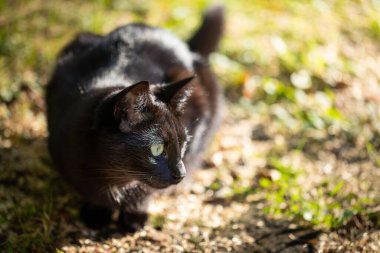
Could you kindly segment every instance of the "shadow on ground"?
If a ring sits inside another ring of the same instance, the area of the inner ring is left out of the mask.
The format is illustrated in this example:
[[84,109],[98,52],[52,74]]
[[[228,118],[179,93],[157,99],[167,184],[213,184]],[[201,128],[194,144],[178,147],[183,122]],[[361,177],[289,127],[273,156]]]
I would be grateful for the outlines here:
[[60,240],[66,236],[65,224],[73,223],[76,219],[76,212],[72,209],[78,205],[78,201],[72,197],[71,191],[59,177],[57,173],[51,169],[51,162],[47,152],[46,141],[45,137],[37,138],[10,137],[12,144],[9,148],[0,148],[0,200],[1,198],[0,211],[2,219],[0,233],[1,248],[10,252],[39,252],[54,251]]

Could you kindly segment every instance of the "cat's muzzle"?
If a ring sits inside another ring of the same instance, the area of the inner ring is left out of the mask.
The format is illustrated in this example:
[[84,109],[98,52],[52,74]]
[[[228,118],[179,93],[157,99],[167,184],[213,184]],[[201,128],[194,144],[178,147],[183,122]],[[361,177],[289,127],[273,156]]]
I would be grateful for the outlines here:
[[166,166],[166,168],[161,170],[160,173],[156,174],[158,176],[154,177],[150,178],[150,180],[146,183],[149,185],[154,188],[162,189],[178,183],[182,181],[182,180],[186,175],[186,169],[184,163],[180,160],[177,164],[170,169]]
[[174,184],[176,184],[180,182],[186,175],[186,169],[184,164],[182,160],[177,164],[175,171],[172,174],[172,176]]

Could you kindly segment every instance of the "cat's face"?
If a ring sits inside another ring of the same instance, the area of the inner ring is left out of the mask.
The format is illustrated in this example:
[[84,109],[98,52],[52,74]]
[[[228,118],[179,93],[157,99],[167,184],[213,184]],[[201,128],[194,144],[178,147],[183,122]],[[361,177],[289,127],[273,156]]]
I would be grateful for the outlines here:
[[[111,163],[113,164],[115,173],[111,176],[119,178],[118,182],[119,186],[124,182],[135,180],[142,182],[154,188],[164,188],[180,182],[186,174],[186,170],[182,160],[186,150],[187,141],[189,137],[180,119],[181,111],[186,99],[188,93],[186,89],[182,87],[192,79],[189,78],[167,86],[158,86],[150,87],[149,83],[144,81],[125,89],[115,96],[115,102],[113,108],[113,115],[117,122],[117,131],[107,141],[104,147]],[[107,173],[109,176],[113,169]]]
[[[128,162],[129,167],[131,176],[155,188],[163,188],[173,184],[179,183],[183,179],[186,174],[186,170],[182,160],[186,149],[186,144],[187,136],[186,131],[179,120],[171,115],[170,112],[161,113],[153,120],[144,124],[131,129],[131,131],[127,131],[121,130],[129,153]],[[124,128],[123,123],[121,123],[120,128]]]

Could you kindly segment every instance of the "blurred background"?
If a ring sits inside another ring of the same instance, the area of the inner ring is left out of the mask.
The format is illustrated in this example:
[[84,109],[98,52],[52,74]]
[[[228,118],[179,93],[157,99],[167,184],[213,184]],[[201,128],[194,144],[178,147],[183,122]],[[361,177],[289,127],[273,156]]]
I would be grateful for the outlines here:
[[284,252],[380,252],[380,0],[281,0],[277,1],[263,0],[219,1],[226,9],[226,31],[218,52],[211,56],[210,62],[217,75],[226,97],[225,119],[205,160],[205,169],[196,174],[193,183],[177,196],[157,196],[151,209],[152,217],[146,228],[135,235],[124,236],[107,232],[88,231],[78,220],[77,208],[81,203],[54,171],[46,147],[46,133],[44,90],[59,50],[81,30],[103,34],[130,22],[141,22],[166,28],[186,41],[201,22],[201,15],[213,2],[202,0],[186,1],[102,0],[84,1],[0,0],[0,247],[6,252],[89,252],[132,251],[138,249],[165,252],[254,252],[268,252],[280,250]]

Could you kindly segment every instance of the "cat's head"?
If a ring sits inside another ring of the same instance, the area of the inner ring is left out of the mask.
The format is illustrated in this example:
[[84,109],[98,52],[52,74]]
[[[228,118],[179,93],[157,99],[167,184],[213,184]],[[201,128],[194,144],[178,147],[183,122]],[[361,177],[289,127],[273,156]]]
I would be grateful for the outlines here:
[[109,182],[113,182],[118,186],[130,181],[135,180],[142,182],[154,188],[164,188],[180,182],[186,176],[186,171],[183,161],[188,138],[187,131],[181,120],[185,104],[190,92],[188,85],[194,77],[191,77],[165,85],[152,85],[146,81],[142,81],[120,91],[112,96],[106,110],[108,122],[112,121],[114,128],[108,128],[107,132],[101,135],[100,155],[104,156],[102,160],[108,160],[110,165],[104,168],[104,174],[112,178]]

